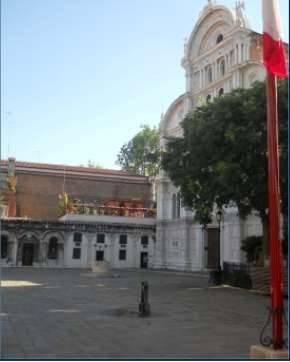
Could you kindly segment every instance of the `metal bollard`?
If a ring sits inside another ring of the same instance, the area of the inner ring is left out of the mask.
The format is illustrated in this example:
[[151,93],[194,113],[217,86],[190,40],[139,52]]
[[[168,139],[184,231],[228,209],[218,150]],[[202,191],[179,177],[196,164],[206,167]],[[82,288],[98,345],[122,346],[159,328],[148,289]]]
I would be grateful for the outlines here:
[[148,300],[149,298],[149,286],[148,282],[144,281],[142,282],[141,283],[141,300],[139,304],[139,317],[146,317],[150,316],[150,305]]

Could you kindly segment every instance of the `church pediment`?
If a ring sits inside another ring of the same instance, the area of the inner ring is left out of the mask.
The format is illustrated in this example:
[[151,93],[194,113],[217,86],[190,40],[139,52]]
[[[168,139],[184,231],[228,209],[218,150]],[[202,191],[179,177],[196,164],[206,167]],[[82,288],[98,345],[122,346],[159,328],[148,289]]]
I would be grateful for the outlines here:
[[213,48],[218,42],[219,37],[222,36],[222,39],[226,37],[228,33],[232,30],[235,23],[234,13],[230,10],[222,6],[217,6],[209,8],[203,12],[192,33],[187,46],[187,50],[186,59],[194,59],[198,57],[209,50]]

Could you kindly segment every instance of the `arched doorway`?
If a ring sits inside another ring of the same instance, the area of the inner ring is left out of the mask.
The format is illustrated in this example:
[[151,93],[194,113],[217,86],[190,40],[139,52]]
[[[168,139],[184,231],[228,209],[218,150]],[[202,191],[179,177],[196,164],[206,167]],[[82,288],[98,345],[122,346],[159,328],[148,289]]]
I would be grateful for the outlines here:
[[33,264],[35,249],[34,243],[28,243],[28,242],[23,244],[22,257],[22,265],[25,266],[32,266]]
[[38,263],[39,261],[40,244],[38,239],[37,239],[35,235],[29,234],[25,234],[19,241],[18,247],[17,258],[17,264],[21,263],[22,266],[33,266],[34,263]]
[[55,260],[57,259],[58,255],[58,239],[55,237],[51,237],[49,240],[48,247],[48,251],[47,255],[48,259]]
[[1,235],[1,259],[7,259],[8,257],[8,236],[6,235]]
[[64,264],[64,237],[63,233],[51,230],[41,235],[41,241],[40,246],[41,250],[40,255],[41,253],[41,263],[46,266],[52,267],[63,266]]

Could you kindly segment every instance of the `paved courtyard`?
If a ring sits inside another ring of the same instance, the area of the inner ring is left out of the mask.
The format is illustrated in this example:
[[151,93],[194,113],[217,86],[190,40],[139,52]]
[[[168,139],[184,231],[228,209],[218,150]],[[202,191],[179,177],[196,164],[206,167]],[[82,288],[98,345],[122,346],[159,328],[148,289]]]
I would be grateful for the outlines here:
[[[153,271],[114,271],[114,277],[97,277],[87,270],[60,270],[21,268],[7,268],[2,270],[2,357],[7,358],[175,358],[248,358],[250,345],[258,343],[259,335],[266,318],[266,307],[269,303],[269,298],[244,290],[221,287],[207,288],[207,278],[203,275]],[[152,313],[150,318],[139,318],[137,314],[140,291],[140,283],[144,280],[148,281],[150,286],[150,302]]]

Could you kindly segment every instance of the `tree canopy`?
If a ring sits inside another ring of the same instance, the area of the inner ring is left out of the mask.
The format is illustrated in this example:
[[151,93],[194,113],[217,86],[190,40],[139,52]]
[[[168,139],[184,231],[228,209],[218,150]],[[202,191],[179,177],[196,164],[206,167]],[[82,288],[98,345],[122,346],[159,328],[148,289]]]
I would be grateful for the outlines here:
[[[264,225],[267,221],[268,194],[267,189],[267,150],[266,107],[266,94],[265,83],[257,82],[249,89],[237,89],[220,97],[205,105],[198,107],[186,116],[182,123],[184,138],[169,138],[166,151],[162,156],[162,166],[174,183],[180,189],[184,205],[196,211],[196,220],[205,225],[210,222],[214,204],[220,208],[232,205],[237,206],[241,217],[246,217],[253,209],[258,212]],[[278,104],[280,135],[280,163],[282,211],[285,216],[288,212],[287,191],[288,121],[288,84],[286,80],[278,83]]]
[[127,143],[123,145],[117,157],[116,163],[122,167],[122,169],[139,175],[148,176],[154,176],[158,174],[160,163],[159,133],[156,127],[151,128],[147,125],[143,125],[138,133]]

